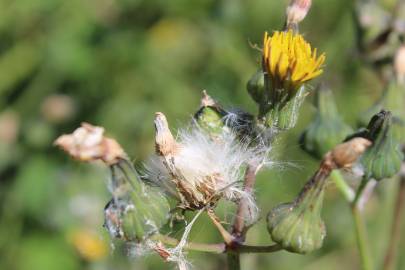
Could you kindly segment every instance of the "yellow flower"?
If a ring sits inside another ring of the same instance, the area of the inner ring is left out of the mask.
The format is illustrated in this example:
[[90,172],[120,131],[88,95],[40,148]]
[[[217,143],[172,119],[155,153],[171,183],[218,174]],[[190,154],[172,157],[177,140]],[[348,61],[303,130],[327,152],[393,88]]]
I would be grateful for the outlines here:
[[264,70],[270,77],[275,84],[282,88],[287,85],[292,86],[295,91],[304,83],[320,75],[323,71],[321,67],[325,60],[325,55],[323,54],[318,57],[316,49],[312,50],[310,44],[306,42],[302,36],[298,34],[294,34],[291,30],[287,32],[281,32],[277,31],[269,38],[267,31],[264,36],[263,53],[263,66]]
[[80,229],[72,232],[69,236],[70,241],[78,252],[80,256],[89,261],[96,261],[100,260],[105,257],[108,253],[108,248],[107,243],[98,237],[94,232],[84,229]]

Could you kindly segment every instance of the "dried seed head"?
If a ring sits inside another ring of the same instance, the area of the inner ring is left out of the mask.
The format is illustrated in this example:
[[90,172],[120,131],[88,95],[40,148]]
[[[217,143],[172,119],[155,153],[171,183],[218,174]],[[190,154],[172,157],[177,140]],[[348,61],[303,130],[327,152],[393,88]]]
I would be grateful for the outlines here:
[[250,161],[259,164],[269,165],[266,159],[269,149],[250,147],[246,144],[240,142],[234,132],[222,132],[217,138],[213,138],[203,129],[197,125],[192,125],[186,129],[180,130],[176,142],[170,131],[164,114],[158,113],[155,120],[156,132],[156,155],[145,166],[143,178],[161,187],[178,200],[180,208],[194,210],[213,205],[221,198],[236,202],[242,198],[249,201],[250,209],[256,209],[254,201],[249,194],[243,191],[243,170]]
[[71,134],[62,135],[54,141],[54,145],[58,146],[74,158],[80,161],[88,162],[90,161],[101,160],[109,165],[116,164],[121,159],[125,159],[126,155],[120,145],[113,139],[104,136],[104,128],[96,126],[83,122],[81,127],[77,129]]
[[286,14],[287,16],[287,27],[289,28],[293,28],[299,24],[306,16],[311,6],[312,2],[311,0],[292,0],[287,8]]
[[370,140],[363,138],[357,137],[338,145],[331,151],[325,156],[331,157],[334,165],[338,168],[350,168],[372,143]]
[[396,53],[394,60],[394,67],[397,79],[399,83],[404,84],[405,84],[405,45],[402,45],[398,50]]

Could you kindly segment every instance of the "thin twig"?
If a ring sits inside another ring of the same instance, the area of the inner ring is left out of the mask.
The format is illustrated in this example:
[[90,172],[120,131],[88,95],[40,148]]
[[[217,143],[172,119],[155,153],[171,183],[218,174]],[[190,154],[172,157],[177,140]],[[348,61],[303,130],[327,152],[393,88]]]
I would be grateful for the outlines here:
[[231,244],[234,240],[234,238],[222,225],[219,219],[216,215],[212,209],[208,209],[207,212],[208,215],[213,223],[217,228],[221,235],[224,241],[227,245],[231,245]]

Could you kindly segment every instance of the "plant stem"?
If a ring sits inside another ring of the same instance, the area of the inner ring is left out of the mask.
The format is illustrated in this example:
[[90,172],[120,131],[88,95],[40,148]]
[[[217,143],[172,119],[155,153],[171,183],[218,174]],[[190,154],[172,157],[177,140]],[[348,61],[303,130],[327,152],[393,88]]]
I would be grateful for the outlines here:
[[240,254],[236,253],[228,253],[227,256],[227,260],[228,270],[239,270],[241,269],[240,262]]
[[405,174],[401,175],[400,184],[396,201],[395,206],[393,221],[391,231],[391,235],[388,247],[385,256],[383,269],[388,270],[395,269],[396,260],[398,252],[398,247],[401,234],[401,225],[403,217],[404,212],[405,196]]
[[372,270],[372,264],[371,259],[370,252],[368,248],[369,247],[366,234],[366,230],[365,225],[360,212],[357,206],[353,204],[352,208],[352,212],[354,221],[357,243],[360,254],[361,259],[362,267],[363,270]]
[[[247,202],[244,200],[240,200],[236,214],[236,215],[232,230],[232,235],[235,239],[234,240],[237,245],[244,242],[245,238],[245,223],[244,219],[247,208]],[[256,180],[256,166],[248,165],[246,169],[244,180],[244,192],[251,193]],[[227,258],[228,266],[229,270],[240,270],[240,255],[236,253],[233,254],[228,254]]]
[[[235,243],[233,246],[229,246],[227,247],[225,243],[206,244],[204,243],[188,242],[184,249],[190,250],[206,252],[211,253],[235,253],[239,254],[246,253],[271,253],[276,252],[282,249],[279,245],[260,246],[256,246],[240,244]],[[178,245],[180,241],[178,239],[163,235],[157,234],[151,237],[152,240],[160,241],[162,243],[170,246],[174,246]]]
[[346,200],[350,203],[352,203],[355,197],[355,193],[351,187],[347,184],[339,170],[333,170],[330,176],[333,181]]
[[[223,253],[226,251],[226,247],[224,243],[209,244],[201,243],[189,242],[183,247],[187,250],[190,250],[206,252],[211,253],[219,253],[217,254]],[[159,234],[156,234],[151,237],[152,240],[157,240],[163,243],[164,244],[172,246],[176,246],[181,242],[177,239],[173,238],[172,237]]]
[[[244,231],[245,227],[245,223],[244,220],[247,209],[247,201],[243,200],[240,200],[236,214],[235,220],[233,225],[232,234],[234,236],[241,242],[243,242],[245,237],[245,233]],[[251,193],[256,180],[256,173],[257,167],[255,166],[249,165],[246,169],[244,180],[244,191],[248,193]]]
[[363,270],[373,270],[371,259],[371,254],[369,248],[369,244],[367,238],[366,227],[359,208],[358,203],[368,183],[368,179],[364,178],[363,179],[357,191],[354,199],[351,205],[352,214],[355,227],[355,231],[358,248],[360,255],[362,267]]

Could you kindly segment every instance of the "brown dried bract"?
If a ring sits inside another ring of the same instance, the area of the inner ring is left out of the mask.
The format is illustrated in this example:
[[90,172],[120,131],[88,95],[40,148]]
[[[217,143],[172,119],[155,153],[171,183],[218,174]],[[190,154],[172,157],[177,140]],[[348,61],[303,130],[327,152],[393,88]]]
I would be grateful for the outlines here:
[[72,134],[66,134],[59,137],[54,143],[74,158],[80,161],[88,162],[90,161],[101,160],[107,164],[110,165],[116,164],[121,159],[126,159],[126,154],[118,143],[113,139],[104,136],[104,128],[96,126],[86,123],[82,123],[81,127],[77,128]]
[[364,152],[370,145],[371,147],[372,142],[364,138],[358,137],[344,143],[338,145],[331,151],[327,154],[324,160],[328,160],[332,163],[334,167],[339,168],[350,168]]
[[178,146],[169,128],[167,120],[164,114],[160,112],[157,112],[155,116],[155,132],[156,130],[155,137],[155,142],[156,154],[160,156],[164,156],[171,155],[175,154],[178,148]]

